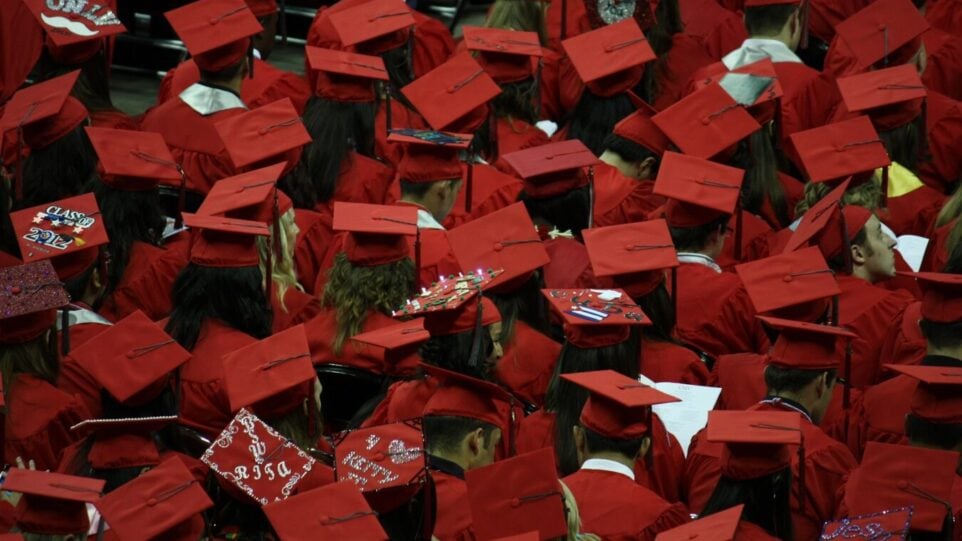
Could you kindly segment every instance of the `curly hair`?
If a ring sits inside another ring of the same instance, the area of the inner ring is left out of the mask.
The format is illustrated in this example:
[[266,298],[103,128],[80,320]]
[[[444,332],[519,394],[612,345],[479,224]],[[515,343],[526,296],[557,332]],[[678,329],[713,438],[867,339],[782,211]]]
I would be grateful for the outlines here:
[[[871,180],[863,182],[848,189],[844,195],[842,200],[844,204],[861,206],[873,210],[880,207],[882,198],[881,181],[877,176]],[[808,182],[804,188],[804,196],[797,204],[795,210],[796,216],[800,216],[822,199],[831,191],[832,187],[824,183],[818,183]]]
[[360,332],[370,310],[378,310],[387,314],[403,304],[414,289],[415,271],[413,262],[407,258],[391,263],[369,267],[355,266],[348,261],[345,253],[341,252],[336,256],[334,264],[328,274],[328,282],[322,295],[321,302],[323,306],[336,309],[337,332],[332,347],[334,353],[339,356],[346,340]]
[[[291,209],[280,217],[279,222],[281,233],[277,240],[280,244],[280,258],[273,258],[271,274],[280,308],[287,314],[288,310],[284,301],[287,290],[292,289],[303,291],[303,287],[299,284],[294,263],[294,243],[299,232],[299,227],[295,224],[295,212]],[[256,241],[260,258],[259,266],[262,276],[266,271],[265,267],[268,253],[272,248],[273,233],[271,239],[267,237],[258,237]]]

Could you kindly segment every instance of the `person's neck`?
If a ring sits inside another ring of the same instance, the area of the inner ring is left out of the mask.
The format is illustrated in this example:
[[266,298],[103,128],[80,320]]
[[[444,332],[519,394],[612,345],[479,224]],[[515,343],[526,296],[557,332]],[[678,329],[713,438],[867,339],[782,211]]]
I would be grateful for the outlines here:
[[199,81],[204,85],[210,87],[228,91],[240,96],[241,88],[243,79],[239,77],[229,81],[217,82],[212,82],[204,80]]
[[619,172],[623,175],[630,178],[634,178],[632,172],[630,163],[623,159],[620,155],[609,150],[605,150],[599,158],[599,160],[619,170]]
[[400,201],[414,205],[427,212],[433,216],[437,219],[435,212],[427,205],[425,203],[422,199],[407,195],[401,195]]
[[769,396],[774,397],[791,402],[805,410],[805,413],[812,417],[813,415],[813,402],[807,399],[803,393],[797,392],[783,391],[776,393],[770,393]]
[[782,32],[776,35],[754,35],[750,36],[750,39],[764,40],[777,41],[783,44],[790,49],[792,48],[789,35],[785,32]]
[[434,450],[428,453],[430,458],[443,460],[449,462],[465,471],[469,470],[467,461],[460,456],[455,454],[437,450]]
[[597,453],[591,453],[586,456],[586,459],[608,460],[625,466],[630,469],[633,469],[634,463],[634,459],[628,457],[623,454],[615,452],[599,452]]
[[962,360],[962,345],[951,347],[937,347],[930,343],[927,346],[927,356],[941,356],[959,360]]
[[852,269],[851,276],[865,281],[871,284],[875,284],[879,280],[876,280],[870,272],[863,266],[857,266]]

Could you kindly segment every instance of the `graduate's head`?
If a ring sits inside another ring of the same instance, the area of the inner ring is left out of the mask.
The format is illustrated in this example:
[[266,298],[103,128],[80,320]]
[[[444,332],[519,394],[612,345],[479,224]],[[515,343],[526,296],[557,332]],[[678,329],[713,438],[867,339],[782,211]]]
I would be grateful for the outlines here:
[[[423,206],[437,221],[443,221],[453,208],[462,185],[463,173],[459,153],[466,149],[472,140],[471,136],[448,135],[441,132],[430,132],[426,135],[408,137],[391,135],[399,142],[406,142],[405,152],[397,169],[401,192],[401,199]],[[435,143],[430,139],[433,133],[439,138],[452,138],[451,143]]]
[[894,249],[897,243],[895,239],[882,228],[882,223],[873,213],[861,230],[853,238],[851,244],[852,274],[872,283],[877,283],[894,277],[896,275]]
[[962,373],[962,361],[935,359],[933,365],[887,365],[894,370],[918,381],[910,400],[909,412],[905,420],[905,432],[912,446],[955,451],[962,451],[962,397],[958,380]]
[[604,151],[600,157],[601,160],[617,168],[626,176],[641,180],[654,179],[657,175],[662,154],[670,147],[670,141],[651,119],[657,112],[649,106],[643,105],[639,109],[616,124],[611,134],[607,136],[604,142]]
[[798,47],[804,28],[805,21],[801,18],[801,4],[793,1],[785,2],[769,2],[763,1],[747,1],[744,12],[744,21],[746,29],[750,37],[777,39],[793,50]]
[[917,282],[922,292],[921,318],[918,322],[921,331],[927,342],[930,354],[938,353],[950,357],[962,359],[962,276],[957,274],[939,273],[916,273]]
[[467,470],[493,463],[495,453],[501,438],[501,430],[494,425],[472,418],[452,416],[425,416],[423,427],[428,454],[455,462]]

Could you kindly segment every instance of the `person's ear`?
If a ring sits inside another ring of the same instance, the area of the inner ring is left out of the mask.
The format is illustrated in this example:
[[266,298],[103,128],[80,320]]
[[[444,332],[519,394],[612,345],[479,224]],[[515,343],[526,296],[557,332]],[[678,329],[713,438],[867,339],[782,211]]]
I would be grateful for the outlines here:
[[651,444],[651,437],[647,436],[642,439],[641,444],[637,453],[636,458],[643,458],[647,455],[650,450]]
[[656,161],[654,157],[649,156],[640,162],[636,163],[635,179],[644,180],[651,179],[653,176],[653,171]]
[[467,441],[467,446],[471,456],[474,457],[481,455],[485,449],[484,432],[482,428],[478,428],[469,434]]
[[587,458],[588,454],[587,444],[584,429],[580,426],[572,426],[572,431],[575,447],[579,462],[583,462]]
[[861,265],[865,263],[866,259],[865,251],[861,245],[853,244],[851,247],[851,257],[853,264]]

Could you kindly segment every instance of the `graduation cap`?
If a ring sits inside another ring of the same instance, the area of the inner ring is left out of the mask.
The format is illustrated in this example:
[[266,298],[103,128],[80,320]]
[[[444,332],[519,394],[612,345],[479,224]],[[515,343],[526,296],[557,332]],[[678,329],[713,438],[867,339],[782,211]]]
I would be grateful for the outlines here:
[[886,131],[905,125],[922,114],[927,92],[916,67],[907,63],[895,67],[867,72],[837,79],[837,84],[847,110],[853,113],[862,113],[868,116],[877,130]]
[[414,372],[419,362],[417,352],[421,344],[430,338],[430,334],[424,327],[424,319],[419,317],[414,319],[356,335],[350,338],[353,342],[377,349],[382,360],[392,375],[409,375]]
[[[592,176],[591,167],[599,162],[596,156],[580,140],[571,139],[504,154],[502,158],[522,179],[525,194],[531,197],[541,199],[559,196],[589,184]],[[584,168],[589,168],[586,175]]]
[[416,22],[410,9],[403,0],[371,0],[331,14],[330,21],[338,36],[342,45],[349,47],[353,46],[367,54],[380,54],[396,47],[408,39],[408,33],[402,31],[414,26]]
[[316,466],[316,461],[304,451],[248,410],[242,407],[229,424],[201,457],[201,461],[209,466],[212,471],[230,484],[229,490],[243,500],[250,499],[262,505],[285,500],[295,492],[298,486]]
[[652,117],[652,121],[677,147],[690,156],[707,159],[717,155],[753,133],[761,129],[761,125],[723,88],[717,84],[712,84],[694,92]]
[[460,153],[468,148],[473,138],[471,135],[427,130],[402,129],[392,131],[388,138],[389,142],[404,144],[404,153],[397,169],[398,177],[405,182],[424,183],[461,179],[462,175]]
[[700,517],[699,519],[659,533],[655,538],[655,541],[739,541],[736,537],[743,510],[744,503],[710,515]]
[[905,63],[919,50],[921,35],[929,29],[929,24],[910,0],[879,0],[869,4],[837,25],[835,29],[838,40],[847,45],[848,53],[855,59],[855,71],[863,71],[882,60],[886,66]]
[[183,181],[183,170],[173,157],[163,137],[158,133],[139,131],[100,128],[88,126],[85,130],[99,158],[98,172],[101,180],[108,186],[114,189],[126,191],[143,191],[156,189],[160,181]]
[[342,202],[335,202],[332,230],[347,232],[344,244],[344,251],[349,262],[357,266],[375,266],[387,264],[409,257],[409,248],[404,236],[415,236],[415,267],[420,270],[420,248],[417,212],[416,207],[378,205]]
[[401,89],[402,93],[435,130],[473,131],[487,118],[488,112],[485,104],[502,92],[500,88],[478,63],[469,52],[463,51]]
[[180,458],[172,456],[161,464],[119,487],[94,504],[120,541],[166,537],[175,531],[186,538],[200,537],[204,529],[204,520],[199,514],[214,505],[202,486]]
[[142,405],[159,395],[168,384],[168,375],[191,358],[191,354],[181,346],[158,325],[150,320],[143,312],[137,310],[98,335],[98,339],[88,341],[71,352],[73,359],[119,402],[130,405]]
[[389,81],[389,76],[383,60],[378,56],[364,55],[350,52],[309,46],[305,48],[308,65],[315,79],[314,95],[333,101],[353,103],[375,102],[376,98],[376,81]]
[[315,374],[303,325],[297,325],[256,342],[240,348],[223,356],[224,384],[231,411],[238,411],[242,408],[249,408],[258,416],[269,419],[279,418],[302,406],[305,400],[313,395]]
[[[214,184],[204,201],[198,209],[197,214],[212,216],[220,216],[262,222],[272,222],[293,207],[291,199],[276,189],[276,183],[282,175],[285,165],[280,163],[253,170],[220,180]],[[277,208],[275,212],[275,195],[277,199]]]
[[962,275],[943,273],[922,272],[907,274],[916,278],[922,293],[921,315],[926,320],[939,323],[952,323],[962,320]]
[[448,240],[461,268],[468,269],[481,268],[500,268],[505,270],[487,285],[488,290],[502,286],[507,290],[520,285],[536,270],[549,262],[550,258],[523,203],[518,202],[448,231]]
[[542,293],[548,300],[550,306],[563,319],[566,342],[581,349],[607,347],[624,342],[629,338],[631,327],[652,325],[651,321],[638,305],[622,289],[543,289]]
[[677,254],[668,229],[667,223],[661,219],[590,229],[583,231],[584,243],[595,277],[612,277],[616,285],[623,288],[632,298],[639,298],[648,294],[664,281],[665,271],[679,266]]
[[[214,126],[221,138],[234,166],[240,168],[271,159],[282,160],[289,158],[292,151],[299,155],[301,148],[312,140],[290,98],[284,98],[255,109],[216,122]],[[287,170],[292,169],[298,160],[288,160]]]
[[630,90],[638,84],[644,72],[644,64],[654,61],[657,57],[637,22],[632,17],[613,24],[604,26],[565,40],[560,43],[581,80],[594,95],[608,97]]
[[[812,206],[801,217],[799,223],[784,249],[785,253],[794,251],[814,240],[825,232],[830,223],[839,228],[841,224],[839,214],[843,205],[842,200],[851,182],[851,178],[845,180]],[[840,229],[836,229],[841,234],[845,232]]]
[[910,407],[913,414],[920,418],[933,423],[946,424],[962,424],[962,368],[954,367],[910,365],[884,365],[888,368],[908,376],[919,381],[913,394]]
[[857,337],[854,333],[839,327],[790,320],[763,316],[756,316],[767,325],[780,333],[767,357],[767,364],[784,368],[799,370],[829,370],[838,368],[844,347],[840,347],[839,338],[849,339]]
[[476,59],[490,77],[499,84],[508,84],[522,81],[537,75],[540,64],[539,59],[544,56],[539,37],[537,33],[498,28],[492,28],[472,26],[462,26],[463,41],[469,51],[477,53]]
[[496,462],[492,464],[465,472],[474,530],[480,539],[491,539],[534,530],[538,531],[541,539],[564,538],[568,533],[564,497],[555,468],[556,461],[551,447]]
[[161,454],[154,437],[156,432],[178,421],[177,415],[163,416],[88,419],[71,426],[71,431],[93,439],[86,457],[89,464],[94,470],[105,470],[154,466],[161,462]]
[[25,343],[36,339],[52,328],[56,319],[56,309],[67,305],[70,299],[49,260],[45,260],[18,266],[0,268],[0,332],[0,344],[14,344]]
[[[783,97],[784,91],[779,81],[778,74],[772,61],[767,58],[738,67],[730,71],[719,70],[715,73],[710,73],[706,78],[694,81],[696,88],[717,83],[734,100],[745,108],[759,124],[766,124],[774,119],[778,111],[778,100]],[[723,68],[724,64],[718,64]]]
[[33,534],[60,535],[76,535],[86,533],[90,526],[85,504],[95,502],[101,495],[105,484],[104,480],[19,468],[11,468],[7,473],[3,486],[4,491],[21,493],[22,497],[17,506],[16,525],[23,532]]
[[[444,277],[430,288],[423,287],[419,295],[406,301],[404,305],[392,313],[393,317],[424,316],[424,328],[429,331],[432,337],[452,335],[470,331],[475,332],[477,342],[480,338],[482,328],[502,320],[495,304],[481,293],[501,271],[479,269],[475,272],[463,273],[457,276]],[[472,358],[477,360],[480,353],[480,343],[476,343],[472,351]]]
[[423,416],[447,416],[464,417],[479,420],[498,427],[504,425],[506,416],[510,414],[510,404],[513,399],[506,391],[496,384],[459,373],[423,363],[421,367],[427,375],[437,380],[439,385],[437,389],[427,402],[423,411]]
[[68,65],[78,65],[88,60],[101,50],[105,38],[125,32],[126,28],[108,5],[95,4],[78,8],[75,4],[64,2],[53,2],[42,0],[24,0],[24,3],[37,20],[46,35],[46,46],[51,55],[58,63]]
[[107,243],[109,239],[94,193],[80,195],[10,213],[10,218],[18,243],[23,261],[27,263],[46,259],[50,259],[62,280],[67,281],[80,275],[97,262],[100,253],[99,247]]
[[693,156],[671,152],[666,152],[663,157],[652,193],[669,198],[665,212],[668,225],[672,227],[696,227],[704,225],[736,212],[745,172],[741,169],[728,166]]
[[375,513],[362,494],[350,482],[342,481],[304,492],[281,501],[271,503],[263,507],[264,512],[281,541],[313,541],[319,539],[362,539],[366,541],[388,541],[389,537],[384,531]]
[[427,455],[425,451],[424,438],[419,420],[413,420],[346,431],[337,434],[334,439],[335,473],[338,481],[349,481],[361,492],[368,493],[422,484],[427,476]]
[[757,313],[778,312],[781,316],[791,312],[795,319],[813,322],[826,313],[828,306],[828,299],[838,296],[841,292],[833,273],[817,247],[809,247],[800,250],[773,256],[747,263],[736,265],[735,270],[742,282]]
[[844,503],[847,510],[853,514],[869,513],[909,505],[914,506],[910,529],[914,532],[941,532],[947,513],[951,515],[951,492],[959,457],[958,452],[873,442],[867,442],[860,466],[851,472],[845,486]]
[[881,167],[887,167],[891,162],[884,145],[868,117],[860,116],[851,119],[791,134],[792,141],[810,181],[815,182],[827,182],[845,178],[860,173],[870,172]]
[[190,262],[203,267],[220,268],[230,268],[251,267],[259,265],[260,257],[256,242],[256,236],[269,237],[270,228],[265,223],[215,216],[208,216],[184,213],[184,225],[201,230],[194,238],[190,251]]
[[873,541],[883,535],[885,539],[893,541],[904,541],[908,538],[914,508],[910,506],[890,509],[882,511],[846,517],[839,520],[825,522],[820,539],[835,539],[843,536],[854,541]]
[[651,119],[658,113],[652,107],[642,102],[637,110],[618,122],[613,129],[614,134],[646,149],[659,156],[670,148],[671,142],[662,130]]
[[627,440],[639,438],[649,433],[650,425],[650,408],[654,405],[675,402],[680,400],[611,369],[585,372],[561,374],[561,378],[589,391],[589,396],[581,412],[579,421],[582,426],[604,437],[617,440]]
[[263,28],[253,13],[243,0],[197,0],[179,8],[165,12],[165,16],[190,53],[199,69],[211,72],[221,71],[239,62],[252,51],[251,37],[261,32]]
[[[756,479],[792,466],[792,455],[788,445],[802,445],[801,416],[798,412],[776,411],[709,411],[706,433],[706,441],[724,444],[720,460],[721,474],[730,479],[742,481]],[[801,460],[805,454],[799,454]]]

